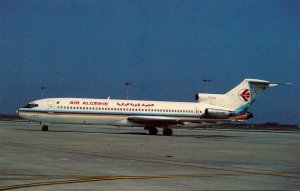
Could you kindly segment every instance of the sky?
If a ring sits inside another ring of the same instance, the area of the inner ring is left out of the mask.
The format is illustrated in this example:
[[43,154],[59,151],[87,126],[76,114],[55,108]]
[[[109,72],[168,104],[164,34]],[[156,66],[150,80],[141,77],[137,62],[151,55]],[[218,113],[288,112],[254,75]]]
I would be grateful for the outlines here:
[[42,98],[41,87],[45,87],[44,97],[76,97],[121,99],[125,98],[125,81],[133,83],[129,88],[129,98],[142,100],[195,101],[194,94],[206,91],[203,79],[212,79],[207,88],[209,93],[225,93],[241,82],[244,78],[255,78],[278,82],[289,82],[294,85],[273,88],[265,92],[250,109],[255,118],[249,121],[256,123],[275,121],[290,124],[300,124],[300,89],[298,77],[300,70],[300,1],[294,0],[186,0],[24,0],[0,0],[0,113],[13,114],[20,107],[33,100]]

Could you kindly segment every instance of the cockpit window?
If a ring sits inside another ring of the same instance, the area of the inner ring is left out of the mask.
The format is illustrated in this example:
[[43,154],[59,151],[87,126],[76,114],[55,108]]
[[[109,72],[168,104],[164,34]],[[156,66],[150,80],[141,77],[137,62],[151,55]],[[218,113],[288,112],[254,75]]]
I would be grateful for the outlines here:
[[30,103],[26,105],[22,108],[33,108],[38,107],[38,104],[32,103]]

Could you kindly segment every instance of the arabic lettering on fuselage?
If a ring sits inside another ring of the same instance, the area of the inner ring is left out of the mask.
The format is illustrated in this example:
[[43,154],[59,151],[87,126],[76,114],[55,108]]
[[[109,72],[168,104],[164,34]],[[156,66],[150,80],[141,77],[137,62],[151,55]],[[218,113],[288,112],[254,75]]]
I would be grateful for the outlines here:
[[154,105],[155,104],[140,103],[123,103],[125,102],[121,103],[117,102],[118,107],[119,106],[123,106],[127,107],[131,106],[132,107],[153,107]]

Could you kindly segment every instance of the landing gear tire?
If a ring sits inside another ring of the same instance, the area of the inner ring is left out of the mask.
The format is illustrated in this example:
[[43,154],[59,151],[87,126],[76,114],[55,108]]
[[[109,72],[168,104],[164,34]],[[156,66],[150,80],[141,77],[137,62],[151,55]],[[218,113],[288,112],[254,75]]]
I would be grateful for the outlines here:
[[174,131],[170,128],[164,128],[163,131],[163,135],[166,136],[172,136],[173,132]]
[[149,127],[149,134],[152,135],[157,135],[158,131],[159,130],[155,127]]
[[48,127],[49,126],[45,125],[42,127],[42,131],[48,131]]

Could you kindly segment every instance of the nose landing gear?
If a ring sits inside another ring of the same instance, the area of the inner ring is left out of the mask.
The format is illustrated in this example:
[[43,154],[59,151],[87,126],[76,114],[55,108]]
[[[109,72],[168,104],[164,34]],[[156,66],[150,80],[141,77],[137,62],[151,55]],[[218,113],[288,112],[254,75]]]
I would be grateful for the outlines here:
[[43,125],[42,130],[43,131],[48,131],[48,125]]

